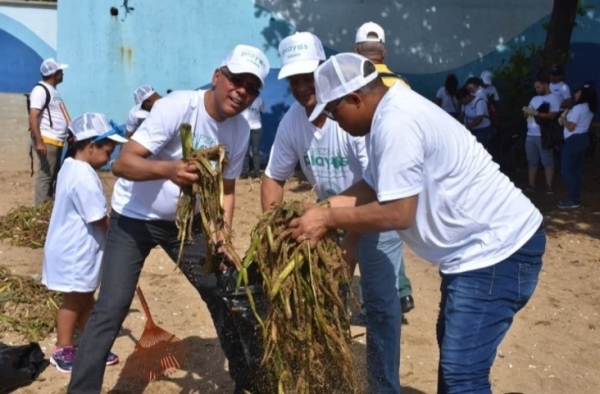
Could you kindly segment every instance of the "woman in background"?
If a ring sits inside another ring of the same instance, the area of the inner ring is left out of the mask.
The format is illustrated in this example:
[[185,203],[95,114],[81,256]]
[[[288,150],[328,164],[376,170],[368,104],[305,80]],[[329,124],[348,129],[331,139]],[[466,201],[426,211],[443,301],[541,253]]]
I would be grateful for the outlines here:
[[440,87],[437,92],[434,102],[447,112],[452,116],[456,118],[460,112],[460,104],[456,96],[458,88],[458,82],[457,77],[453,74],[447,74],[444,86]]
[[582,183],[583,161],[586,152],[590,145],[590,140],[588,132],[595,113],[597,109],[597,97],[594,87],[587,82],[580,89],[575,92],[575,104],[571,110],[565,110],[558,121],[565,127],[563,131],[565,142],[561,152],[561,173],[565,180],[567,192],[567,200],[559,202],[558,207],[562,209],[571,209],[580,207],[580,194]]

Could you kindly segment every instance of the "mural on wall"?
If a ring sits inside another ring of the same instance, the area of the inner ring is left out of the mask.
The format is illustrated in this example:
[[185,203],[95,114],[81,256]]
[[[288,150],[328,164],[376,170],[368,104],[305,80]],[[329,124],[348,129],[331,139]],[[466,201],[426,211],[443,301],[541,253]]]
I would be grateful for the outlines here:
[[57,41],[57,17],[56,4],[47,4],[31,3],[24,1],[0,3],[0,48],[2,48],[2,56],[0,60],[0,92],[28,93],[40,78],[39,68],[44,58],[56,57]]
[[[486,69],[493,69],[510,56],[514,46],[544,43],[545,26],[554,0],[506,0],[502,2],[463,0],[235,0],[222,1],[202,0],[178,0],[177,5],[158,0],[127,0],[125,8],[122,0],[96,0],[81,7],[81,0],[60,0],[54,22],[38,13],[52,11],[47,7],[24,10],[23,6],[0,6],[0,43],[10,43],[10,56],[17,66],[0,59],[0,69],[10,73],[0,73],[0,91],[27,91],[39,77],[38,67],[42,58],[57,55],[58,60],[71,64],[60,90],[72,114],[91,110],[104,112],[121,123],[133,103],[132,92],[139,85],[148,83],[164,95],[167,89],[192,89],[205,86],[227,52],[236,44],[243,43],[262,48],[273,66],[262,95],[265,103],[263,151],[268,152],[279,120],[293,101],[286,82],[277,80],[279,61],[277,49],[280,40],[296,31],[311,31],[321,38],[328,55],[353,49],[356,29],[367,20],[379,23],[386,30],[387,64],[407,78],[415,90],[427,97],[432,97],[447,73],[454,72],[461,81]],[[573,35],[572,51],[567,79],[574,86],[588,79],[600,80],[596,65],[600,63],[600,0],[587,0],[596,6],[580,19]]]

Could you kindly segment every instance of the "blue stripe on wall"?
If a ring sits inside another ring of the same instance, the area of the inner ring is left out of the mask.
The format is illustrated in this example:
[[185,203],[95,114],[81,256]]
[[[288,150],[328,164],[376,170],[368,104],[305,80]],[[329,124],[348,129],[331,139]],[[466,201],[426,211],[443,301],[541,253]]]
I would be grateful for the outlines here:
[[33,87],[41,78],[39,68],[43,60],[33,49],[12,35],[1,29],[0,30],[0,45],[3,49],[3,58],[12,60],[0,62],[0,91],[15,93],[23,93],[30,92]]

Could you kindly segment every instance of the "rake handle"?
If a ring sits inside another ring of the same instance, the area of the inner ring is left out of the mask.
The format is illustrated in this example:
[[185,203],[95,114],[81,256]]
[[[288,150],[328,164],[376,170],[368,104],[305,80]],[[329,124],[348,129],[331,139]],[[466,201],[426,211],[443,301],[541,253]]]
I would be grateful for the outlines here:
[[147,319],[147,326],[155,326],[154,322],[151,315],[147,302],[142,291],[142,290],[138,283],[136,286],[136,293],[138,297],[139,298],[143,309]]

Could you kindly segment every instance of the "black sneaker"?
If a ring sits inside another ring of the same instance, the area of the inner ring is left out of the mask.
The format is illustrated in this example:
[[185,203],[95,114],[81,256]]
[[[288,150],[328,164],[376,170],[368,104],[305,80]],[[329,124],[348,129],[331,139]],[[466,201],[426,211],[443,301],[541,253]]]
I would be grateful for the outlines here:
[[410,312],[411,310],[415,308],[414,300],[412,296],[408,294],[408,296],[403,297],[400,299],[401,303],[401,307],[403,314]]
[[244,180],[249,178],[249,177],[248,173],[244,173],[240,175],[239,179],[240,179]]

